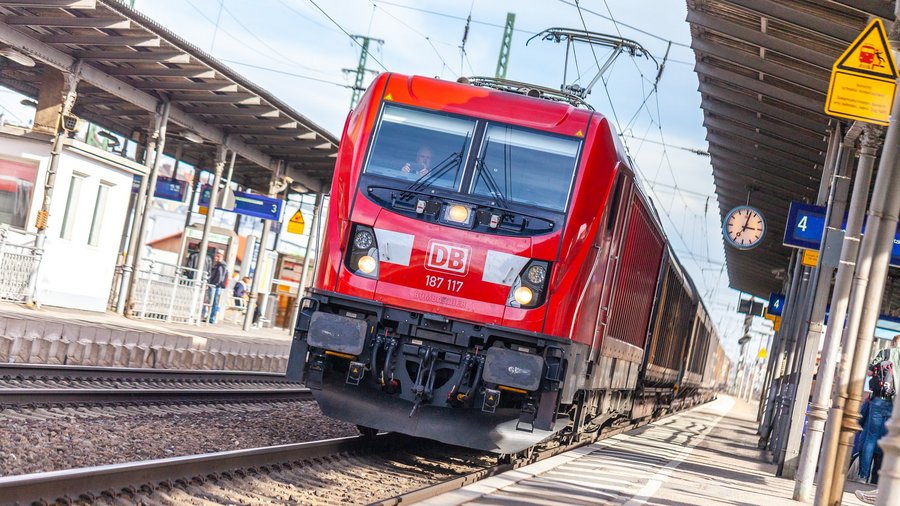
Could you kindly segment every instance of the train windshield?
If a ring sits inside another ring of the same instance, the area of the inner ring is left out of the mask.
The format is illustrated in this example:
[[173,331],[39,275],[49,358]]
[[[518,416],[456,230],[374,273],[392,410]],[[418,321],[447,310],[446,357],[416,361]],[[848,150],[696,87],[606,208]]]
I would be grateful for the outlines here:
[[473,193],[504,201],[536,206],[561,211],[565,210],[576,164],[580,141],[548,134],[522,130],[507,126],[492,124],[487,129],[476,169]]
[[386,104],[365,172],[410,181],[427,181],[430,186],[456,190],[461,183],[464,156],[475,129],[475,121],[441,114],[408,109]]

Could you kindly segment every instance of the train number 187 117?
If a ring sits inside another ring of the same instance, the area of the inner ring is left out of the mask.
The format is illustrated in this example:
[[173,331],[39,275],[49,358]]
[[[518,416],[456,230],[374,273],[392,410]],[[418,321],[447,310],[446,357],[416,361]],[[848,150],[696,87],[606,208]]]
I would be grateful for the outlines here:
[[430,288],[442,289],[452,292],[460,292],[463,286],[463,281],[455,280],[447,280],[443,277],[431,275],[426,275],[425,280],[426,286]]

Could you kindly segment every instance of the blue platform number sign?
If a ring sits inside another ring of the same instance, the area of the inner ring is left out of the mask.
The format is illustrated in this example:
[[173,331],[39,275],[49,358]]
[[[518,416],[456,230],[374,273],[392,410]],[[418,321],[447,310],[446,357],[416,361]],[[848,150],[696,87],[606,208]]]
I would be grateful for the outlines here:
[[770,296],[768,303],[767,312],[769,315],[778,316],[782,316],[784,306],[785,302],[785,295],[780,293],[773,292]]
[[[784,246],[815,250],[819,250],[824,235],[826,215],[827,211],[825,207],[796,202],[791,202],[783,241]],[[894,236],[890,265],[900,268],[900,227]],[[846,217],[842,224],[842,230],[846,225]],[[865,233],[865,223],[862,231]]]
[[[235,212],[235,213],[280,222],[283,204],[281,200],[255,194],[240,192],[234,192],[235,208],[225,210]],[[210,185],[204,185],[201,190],[199,206],[204,207],[208,207],[210,199],[211,189]]]
[[825,227],[826,211],[825,207],[795,202],[791,202],[788,214],[788,220],[783,241],[783,245],[801,248],[818,250],[823,236]]

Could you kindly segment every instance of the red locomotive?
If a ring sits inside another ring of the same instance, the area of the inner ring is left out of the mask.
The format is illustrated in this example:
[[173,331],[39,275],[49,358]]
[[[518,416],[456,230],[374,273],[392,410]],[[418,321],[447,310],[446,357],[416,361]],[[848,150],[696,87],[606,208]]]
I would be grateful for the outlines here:
[[347,119],[336,163],[327,224],[314,284],[303,304],[294,337],[288,376],[302,379],[313,392],[325,414],[366,428],[404,433],[501,453],[515,453],[553,436],[573,438],[623,420],[640,419],[709,399],[727,374],[727,361],[697,292],[671,252],[653,209],[635,185],[628,159],[610,122],[575,97],[546,88],[483,78],[463,83],[385,73],[376,79]]

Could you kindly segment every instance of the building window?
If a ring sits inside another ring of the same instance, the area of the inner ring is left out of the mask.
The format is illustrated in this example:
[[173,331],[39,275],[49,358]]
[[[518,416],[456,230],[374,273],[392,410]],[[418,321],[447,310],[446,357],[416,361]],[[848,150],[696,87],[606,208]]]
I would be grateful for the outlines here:
[[29,210],[31,206],[38,169],[33,165],[0,159],[0,223],[5,224],[18,228],[25,228]]
[[100,238],[100,233],[109,191],[111,186],[107,183],[101,183],[98,188],[88,242],[89,246],[98,246]]
[[70,181],[65,211],[62,224],[60,237],[63,239],[71,240],[77,217],[80,197],[84,176],[77,174],[73,174]]

